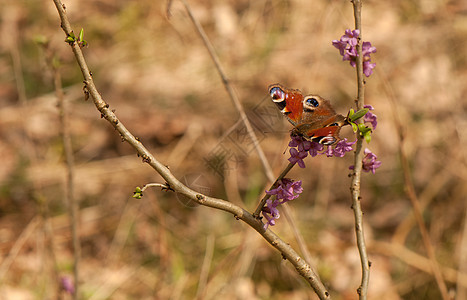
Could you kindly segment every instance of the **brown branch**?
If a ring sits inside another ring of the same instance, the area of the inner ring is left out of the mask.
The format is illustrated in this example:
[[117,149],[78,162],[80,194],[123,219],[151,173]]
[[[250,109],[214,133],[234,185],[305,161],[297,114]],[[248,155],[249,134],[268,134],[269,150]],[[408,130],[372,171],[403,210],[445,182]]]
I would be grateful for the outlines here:
[[[352,206],[354,213],[357,244],[360,257],[362,272],[361,284],[357,291],[360,299],[367,299],[370,271],[370,265],[367,253],[363,228],[363,215],[361,207],[361,181],[362,161],[364,156],[363,145],[363,140],[357,132],[358,138],[356,148],[354,162],[354,171],[352,174],[351,190],[352,200]],[[358,87],[357,106],[357,110],[363,109],[364,105],[364,86],[365,84],[363,70],[362,43],[361,9],[362,4],[361,0],[352,0],[354,10],[355,26],[360,32],[358,40],[357,51],[358,55],[357,57],[356,68]],[[357,123],[363,123],[362,118]]]
[[269,181],[273,182],[274,178],[272,170],[260,145],[252,126],[247,117],[242,105],[233,89],[227,76],[223,69],[219,59],[215,52],[214,48],[210,42],[207,36],[202,27],[197,20],[193,14],[186,0],[182,0],[190,18],[202,40],[210,55],[220,76],[225,88],[237,111],[239,112],[241,119],[245,125],[250,138],[251,139],[265,171]]
[[[235,107],[239,113],[241,120],[244,124],[251,139],[265,171],[267,177],[270,182],[274,182],[273,186],[277,185],[277,181],[283,178],[290,169],[287,170],[287,172],[282,174],[274,181],[272,169],[261,147],[254,131],[248,119],[241,103],[235,93],[226,74],[223,69],[219,59],[212,44],[206,34],[203,28],[194,15],[186,0],[182,0],[191,20],[203,42],[217,70],[227,92]],[[294,236],[300,248],[308,261],[310,261],[307,246],[290,213],[290,208],[285,203],[283,211],[287,221],[293,230]],[[270,195],[265,195],[265,198],[262,199],[256,209],[253,215],[258,218],[261,211]],[[169,1],[167,11],[169,16],[171,2]]]
[[[71,47],[84,78],[85,90],[90,96],[96,107],[105,119],[118,131],[122,138],[132,146],[148,165],[160,174],[170,188],[200,204],[205,206],[222,210],[231,213],[238,219],[243,221],[259,233],[275,248],[280,251],[284,258],[289,260],[297,270],[299,274],[305,278],[317,294],[320,299],[330,299],[330,296],[326,289],[312,269],[295,251],[292,247],[282,240],[274,233],[270,230],[264,230],[262,222],[257,219],[247,211],[242,208],[227,201],[207,196],[190,189],[179,181],[170,171],[166,166],[161,163],[147,150],[143,144],[134,137],[120,121],[100,95],[95,86],[90,72],[80,47],[76,41],[69,43]],[[71,36],[73,33],[64,8],[60,0],[53,0],[59,14],[61,21],[61,26],[67,37]]]
[[[62,141],[66,167],[65,190],[65,204],[67,207],[70,223],[74,261],[73,266],[73,274],[74,288],[73,299],[78,299],[79,291],[79,270],[81,250],[78,231],[78,204],[74,197],[74,161],[71,138],[69,127],[67,104],[65,100],[58,60],[56,59],[54,51],[49,46],[48,40],[39,40],[38,43],[43,47],[45,64],[47,68],[52,74],[52,81],[55,91],[55,95],[57,99],[57,105],[58,109],[60,134]],[[52,233],[47,221],[49,217],[47,202],[44,208],[44,225],[46,234],[52,237]],[[55,256],[53,252],[53,248],[51,248],[51,253],[55,261]],[[57,278],[59,277],[57,272]]]
[[[284,178],[288,172],[292,169],[295,164],[293,163],[289,163],[288,165],[282,172],[274,182],[269,189],[269,191],[273,189],[277,188],[278,185],[280,180]],[[258,218],[260,213],[266,202],[271,196],[272,195],[266,194],[265,195],[260,202],[255,211],[253,215]]]
[[78,300],[79,282],[79,268],[81,249],[78,233],[78,204],[74,196],[74,160],[71,139],[68,121],[68,114],[63,91],[60,73],[57,67],[53,66],[53,61],[50,61],[53,69],[54,83],[58,103],[62,141],[64,149],[66,164],[67,175],[66,180],[66,188],[65,199],[67,203],[71,226],[73,254],[74,256],[73,275],[74,279],[74,288],[73,299]]

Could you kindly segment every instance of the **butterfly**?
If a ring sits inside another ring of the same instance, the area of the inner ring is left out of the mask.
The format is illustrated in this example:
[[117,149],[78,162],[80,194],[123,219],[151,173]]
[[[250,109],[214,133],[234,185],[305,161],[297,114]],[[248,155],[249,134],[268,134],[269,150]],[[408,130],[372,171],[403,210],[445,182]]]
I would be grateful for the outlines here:
[[269,86],[269,92],[272,100],[283,114],[287,117],[288,121],[294,125],[294,129],[292,130],[292,134],[299,135],[324,145],[332,145],[340,140],[339,134],[341,127],[349,124],[346,117],[335,112],[329,101],[324,99],[317,95],[303,95],[299,90],[286,88],[279,84],[274,84]]

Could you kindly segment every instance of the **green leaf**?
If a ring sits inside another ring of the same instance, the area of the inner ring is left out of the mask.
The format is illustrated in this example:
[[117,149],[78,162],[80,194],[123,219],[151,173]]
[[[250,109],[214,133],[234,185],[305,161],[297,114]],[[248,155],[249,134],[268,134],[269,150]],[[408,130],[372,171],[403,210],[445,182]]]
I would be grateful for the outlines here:
[[367,126],[363,124],[358,124],[358,128],[360,136],[364,137],[367,142],[369,143],[371,141],[371,137],[372,129]]
[[140,187],[136,187],[134,193],[132,197],[137,199],[141,199],[143,195],[142,190]]
[[85,40],[84,40],[80,42],[80,47],[83,48],[81,47],[86,47],[88,44],[89,43]]
[[76,35],[75,37],[74,32],[71,32],[66,38],[65,42],[69,43],[70,44],[74,43],[76,40]]
[[367,132],[364,136],[365,139],[367,143],[370,143],[371,141],[371,132]]
[[358,124],[358,128],[359,130],[362,134],[366,134],[367,132],[371,132],[371,128],[370,128],[364,124]]
[[353,114],[349,115],[350,122],[351,121],[355,121],[359,119],[365,115],[369,110],[368,108],[363,108],[365,109],[360,110],[357,112]]
[[84,30],[82,27],[79,34],[79,39],[77,40],[81,41],[84,41]]
[[350,122],[350,123],[352,127],[354,132],[357,132],[358,131],[358,127],[356,123],[352,122]]

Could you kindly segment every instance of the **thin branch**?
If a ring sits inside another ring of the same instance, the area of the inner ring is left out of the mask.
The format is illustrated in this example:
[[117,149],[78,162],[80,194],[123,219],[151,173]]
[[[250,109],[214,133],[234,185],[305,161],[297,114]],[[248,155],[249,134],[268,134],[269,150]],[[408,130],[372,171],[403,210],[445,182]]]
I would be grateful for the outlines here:
[[78,300],[79,282],[79,267],[81,248],[78,233],[78,205],[74,196],[74,160],[70,133],[68,123],[68,116],[62,85],[60,73],[57,67],[53,66],[53,62],[51,62],[53,70],[54,82],[55,90],[58,103],[62,141],[64,148],[67,174],[66,179],[66,188],[65,199],[67,203],[71,226],[72,236],[72,242],[74,261],[73,269],[74,287],[73,299]]
[[166,184],[154,183],[148,183],[150,184],[146,184],[141,188],[141,192],[144,192],[147,188],[152,187],[159,187],[164,190],[170,190],[170,186]]
[[[84,78],[85,90],[91,97],[96,107],[102,115],[119,133],[124,141],[126,141],[133,147],[146,163],[162,176],[170,188],[191,199],[201,205],[218,209],[231,213],[238,219],[243,221],[255,230],[287,259],[294,265],[298,273],[305,278],[312,287],[320,299],[330,299],[330,295],[322,283],[309,265],[296,252],[290,245],[283,241],[274,233],[270,230],[264,230],[262,222],[257,219],[247,211],[242,208],[227,201],[207,196],[192,190],[183,184],[172,174],[168,168],[157,160],[133,134],[131,134],[110,108],[108,104],[103,100],[96,88],[81,49],[77,42],[72,42],[70,45],[80,68]],[[59,14],[61,21],[61,26],[67,37],[72,36],[72,30],[64,8],[60,0],[53,0]]]
[[[362,272],[361,284],[357,291],[360,299],[367,299],[370,271],[370,264],[368,258],[363,228],[363,215],[360,202],[361,198],[360,194],[361,180],[362,162],[364,154],[363,149],[363,139],[358,137],[355,154],[354,164],[355,168],[352,174],[351,190],[352,198],[352,206],[354,213],[357,244],[360,256]],[[362,44],[361,8],[362,4],[360,0],[352,0],[354,10],[355,28],[359,30],[360,34],[358,39],[357,52],[358,53],[356,66],[357,70],[358,93],[357,100],[357,110],[363,109],[364,103],[364,78],[363,69]],[[362,123],[362,118],[357,122]]]
[[250,138],[251,139],[265,171],[269,181],[274,181],[274,176],[272,170],[260,145],[252,126],[247,117],[242,105],[233,89],[227,76],[223,69],[219,59],[215,52],[214,48],[210,42],[204,30],[195,17],[192,12],[186,0],[182,0],[190,18],[202,40],[210,55],[221,78],[225,88],[237,111],[239,112],[241,119],[245,125]]
[[65,200],[68,210],[68,214],[70,218],[70,223],[74,261],[73,266],[74,288],[73,299],[78,299],[79,292],[79,269],[81,250],[78,231],[78,204],[74,197],[74,160],[68,116],[67,104],[65,100],[61,77],[58,64],[54,56],[55,55],[46,42],[44,45],[46,65],[50,68],[53,78],[53,83],[57,100],[57,104],[59,117],[60,131],[65,157],[66,171],[67,172],[65,186]]
[[[278,185],[280,180],[284,178],[287,174],[293,167],[296,164],[294,163],[289,163],[288,165],[282,172],[274,182],[269,189],[269,191],[276,188]],[[272,195],[266,194],[265,195],[260,202],[257,207],[253,215],[257,218],[258,218],[260,213],[266,202],[271,196]]]
[[215,238],[213,234],[211,232],[211,234],[207,236],[206,243],[206,250],[202,265],[198,282],[198,286],[197,293],[195,299],[203,299],[204,297],[206,287],[208,280],[208,276],[209,272],[212,262],[214,250],[215,242]]
[[[226,74],[223,69],[219,59],[214,48],[201,25],[195,17],[191,9],[186,0],[182,0],[191,20],[211,57],[227,92],[239,114],[241,119],[245,126],[256,151],[257,152],[266,174],[268,180],[276,185],[278,180],[282,179],[288,171],[284,174],[282,174],[274,182],[274,176],[270,165],[260,145],[256,135],[248,119],[241,103],[235,93]],[[287,203],[286,205],[285,203],[283,212],[289,225],[293,228],[293,233],[296,240],[305,255],[309,252],[305,242],[304,244],[304,239],[290,214],[290,210]],[[254,215],[255,217],[259,218],[259,215],[267,200],[270,196],[266,195],[256,208]],[[168,2],[168,11],[167,16],[169,13],[171,2]]]

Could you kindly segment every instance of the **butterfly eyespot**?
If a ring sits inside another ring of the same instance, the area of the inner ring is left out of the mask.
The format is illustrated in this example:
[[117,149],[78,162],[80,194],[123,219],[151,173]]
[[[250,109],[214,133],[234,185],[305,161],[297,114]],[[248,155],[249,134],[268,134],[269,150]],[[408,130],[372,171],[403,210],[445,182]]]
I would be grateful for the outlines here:
[[314,107],[318,107],[319,105],[319,103],[317,99],[313,98],[308,98],[306,101],[307,104]]
[[285,99],[285,92],[278,87],[274,87],[270,89],[270,95],[273,100],[273,101],[277,102],[282,101]]
[[334,144],[337,140],[337,139],[331,136],[317,136],[319,137],[315,137],[311,138],[311,140],[319,143],[323,145],[330,145]]
[[339,126],[339,124],[337,123],[333,123],[327,126],[330,126],[328,127],[335,126]]

